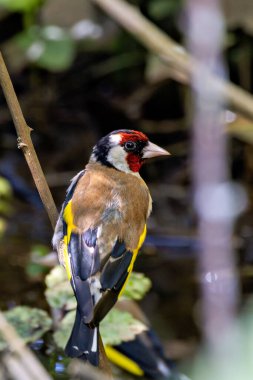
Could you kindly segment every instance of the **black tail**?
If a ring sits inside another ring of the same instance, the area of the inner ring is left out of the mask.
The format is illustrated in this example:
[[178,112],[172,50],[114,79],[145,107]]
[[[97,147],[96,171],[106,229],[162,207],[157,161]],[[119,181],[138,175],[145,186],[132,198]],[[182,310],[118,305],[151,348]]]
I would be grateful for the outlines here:
[[80,358],[86,361],[89,361],[92,365],[97,366],[99,365],[99,353],[98,336],[99,334],[98,327],[92,328],[88,327],[83,321],[81,317],[81,313],[77,307],[75,320],[73,328],[65,349],[65,353],[70,357]]

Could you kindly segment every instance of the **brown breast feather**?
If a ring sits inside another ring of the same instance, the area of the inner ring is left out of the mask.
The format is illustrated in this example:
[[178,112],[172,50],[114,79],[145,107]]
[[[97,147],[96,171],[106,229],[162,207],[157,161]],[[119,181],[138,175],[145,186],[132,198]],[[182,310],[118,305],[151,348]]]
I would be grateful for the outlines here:
[[96,227],[101,226],[101,230],[99,240],[99,245],[105,251],[109,252],[113,243],[117,237],[124,241],[128,249],[134,250],[137,247],[140,235],[143,231],[150,209],[151,198],[147,187],[144,181],[139,177],[134,175],[121,172],[113,168],[106,167],[97,163],[91,163],[86,166],[86,171],[84,175],[78,183],[72,199],[72,210],[74,218],[74,224],[82,231]]

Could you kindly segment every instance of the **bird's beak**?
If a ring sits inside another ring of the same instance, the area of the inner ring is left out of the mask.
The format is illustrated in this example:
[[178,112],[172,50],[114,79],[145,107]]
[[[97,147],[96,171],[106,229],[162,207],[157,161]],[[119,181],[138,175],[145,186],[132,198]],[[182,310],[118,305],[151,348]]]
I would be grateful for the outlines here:
[[151,142],[148,142],[148,144],[143,150],[143,154],[142,158],[145,159],[160,156],[166,155],[170,155],[170,153],[164,149],[155,144]]

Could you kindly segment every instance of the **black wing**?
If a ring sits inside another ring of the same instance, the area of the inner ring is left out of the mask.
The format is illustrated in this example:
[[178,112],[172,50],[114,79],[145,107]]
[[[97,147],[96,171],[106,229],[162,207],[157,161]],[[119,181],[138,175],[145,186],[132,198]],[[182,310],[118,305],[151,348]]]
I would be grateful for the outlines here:
[[85,171],[86,170],[81,170],[71,181],[71,183],[67,190],[66,195],[66,197],[57,221],[52,241],[52,245],[57,252],[59,249],[60,243],[64,238],[64,229],[63,216],[64,210],[68,203],[72,198],[75,189],[80,178],[84,175]]
[[131,263],[133,259],[133,253],[126,249],[125,243],[117,240],[108,260],[107,261],[102,270],[100,278],[102,296],[95,306],[94,312],[94,316],[92,322],[94,326],[98,325],[99,323],[105,316],[113,306],[116,302],[121,291],[128,277],[129,273],[129,268]]

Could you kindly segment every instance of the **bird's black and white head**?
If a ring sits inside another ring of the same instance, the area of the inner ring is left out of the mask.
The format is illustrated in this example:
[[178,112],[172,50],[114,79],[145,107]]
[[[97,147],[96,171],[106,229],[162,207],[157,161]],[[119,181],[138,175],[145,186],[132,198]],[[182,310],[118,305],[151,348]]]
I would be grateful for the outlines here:
[[92,156],[91,154],[90,162],[98,162],[109,167],[113,167],[121,171],[128,173],[138,173],[142,165],[146,159],[164,155],[169,155],[170,153],[155,144],[151,143],[146,135],[141,132],[133,130],[117,130],[100,139],[93,149]]

